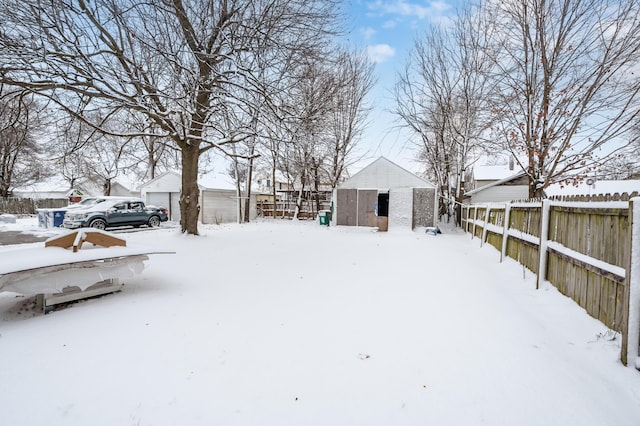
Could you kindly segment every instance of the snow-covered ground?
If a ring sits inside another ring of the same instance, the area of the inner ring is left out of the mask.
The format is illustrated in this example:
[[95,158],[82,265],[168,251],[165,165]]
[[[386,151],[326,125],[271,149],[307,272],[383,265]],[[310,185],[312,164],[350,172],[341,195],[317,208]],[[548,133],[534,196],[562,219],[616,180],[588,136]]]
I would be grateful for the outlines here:
[[[640,372],[619,363],[620,342],[599,322],[550,286],[536,292],[532,274],[510,260],[501,264],[496,250],[450,228],[438,236],[406,231],[379,233],[363,228],[323,227],[311,222],[264,222],[243,225],[201,226],[202,237],[181,235],[175,228],[118,235],[130,241],[176,251],[174,255],[153,255],[143,273],[128,280],[123,292],[71,305],[45,316],[32,311],[33,299],[0,292],[0,423],[8,425],[346,425],[638,425],[640,421]],[[0,225],[0,230],[19,229],[38,232],[32,219],[20,219],[16,225]]]

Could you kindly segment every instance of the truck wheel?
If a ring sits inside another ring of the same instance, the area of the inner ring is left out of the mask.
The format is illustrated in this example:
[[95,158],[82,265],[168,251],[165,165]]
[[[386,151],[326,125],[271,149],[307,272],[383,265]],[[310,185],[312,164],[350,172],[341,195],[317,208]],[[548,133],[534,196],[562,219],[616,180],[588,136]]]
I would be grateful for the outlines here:
[[153,216],[149,218],[148,222],[148,226],[151,227],[159,227],[161,222],[159,217],[157,216]]
[[89,227],[98,229],[103,230],[106,228],[106,222],[102,219],[94,219],[94,220],[90,222]]

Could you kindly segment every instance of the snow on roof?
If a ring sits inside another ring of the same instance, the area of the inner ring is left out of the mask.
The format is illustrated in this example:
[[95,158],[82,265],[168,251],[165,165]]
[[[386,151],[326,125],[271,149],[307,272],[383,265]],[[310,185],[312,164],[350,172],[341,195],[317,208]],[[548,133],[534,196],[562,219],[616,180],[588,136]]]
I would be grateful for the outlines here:
[[524,175],[524,171],[521,170],[519,171],[499,180],[497,180],[488,184],[480,186],[473,190],[465,192],[465,197],[478,193],[493,187],[501,185],[510,181],[518,178]]
[[42,181],[21,187],[17,187],[13,189],[14,192],[19,193],[65,193],[70,191],[71,187],[68,182],[60,176],[55,176],[46,179]]
[[128,190],[133,190],[139,187],[141,183],[135,176],[131,176],[126,174],[122,174],[113,179],[112,183],[117,183],[121,185]]
[[591,186],[584,181],[576,186],[569,184],[554,183],[544,190],[547,196],[589,195],[622,193],[626,192],[630,194],[635,191],[640,192],[640,180],[606,180],[598,181],[596,180]]
[[519,172],[517,168],[510,169],[507,163],[503,165],[478,165],[473,167],[473,176],[474,180],[501,180],[512,176]]
[[349,188],[389,188],[412,187],[435,187],[434,184],[418,176],[399,165],[384,157],[380,157],[353,175],[348,179],[341,183],[338,187],[342,189]]
[[212,173],[214,172],[203,175],[200,175],[198,179],[198,184],[204,189],[215,189],[232,190],[236,189],[232,177],[225,173]]

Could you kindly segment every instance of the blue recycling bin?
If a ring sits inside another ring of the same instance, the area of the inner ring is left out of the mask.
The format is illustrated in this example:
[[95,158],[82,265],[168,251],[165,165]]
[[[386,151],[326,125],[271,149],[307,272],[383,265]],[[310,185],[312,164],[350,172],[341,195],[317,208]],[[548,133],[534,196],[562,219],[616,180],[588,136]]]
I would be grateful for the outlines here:
[[53,210],[53,226],[56,227],[61,227],[64,219],[65,214],[65,210]]

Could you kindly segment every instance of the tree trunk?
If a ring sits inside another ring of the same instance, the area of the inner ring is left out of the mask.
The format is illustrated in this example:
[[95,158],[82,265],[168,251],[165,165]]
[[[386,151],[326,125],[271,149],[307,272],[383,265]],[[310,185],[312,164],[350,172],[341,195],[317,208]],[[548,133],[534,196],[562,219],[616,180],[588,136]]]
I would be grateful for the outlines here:
[[198,221],[200,209],[199,201],[198,172],[199,148],[187,144],[181,151],[182,155],[182,190],[180,198],[181,228],[182,232],[194,235],[198,235]]
[[272,185],[273,207],[273,218],[275,221],[277,214],[277,199],[276,178],[276,173],[275,160],[274,163],[272,170]]
[[[234,174],[235,184],[236,193],[237,223],[243,223],[242,200],[242,195],[240,177],[238,161],[238,157],[233,157],[233,170]],[[235,146],[234,151],[235,153]]]
[[249,224],[250,220],[251,198],[251,187],[253,167],[253,156],[255,149],[255,145],[251,146],[250,156],[248,162],[248,167],[246,185],[246,194],[244,214],[244,222]]

